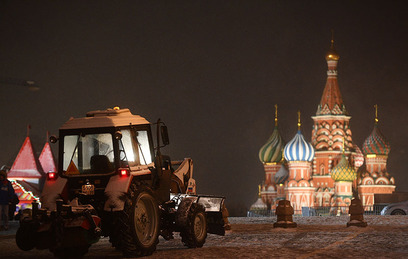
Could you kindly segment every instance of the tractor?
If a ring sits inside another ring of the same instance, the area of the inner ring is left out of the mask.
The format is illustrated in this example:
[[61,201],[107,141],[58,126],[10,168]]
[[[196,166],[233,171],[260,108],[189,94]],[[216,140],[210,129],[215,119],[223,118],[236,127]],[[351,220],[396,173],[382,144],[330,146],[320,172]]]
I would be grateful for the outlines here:
[[[16,234],[16,242],[19,248],[25,251],[33,249],[48,249],[57,257],[80,257],[87,253],[90,246],[99,241],[101,237],[108,237],[111,245],[122,252],[125,257],[130,257],[151,255],[155,251],[161,235],[165,240],[173,239],[173,232],[179,232],[183,244],[190,248],[203,247],[208,233],[224,235],[227,221],[223,216],[225,197],[206,195],[197,195],[195,181],[192,176],[193,172],[193,161],[189,158],[179,161],[172,161],[169,156],[162,155],[160,149],[169,144],[167,126],[159,120],[155,123],[151,123],[141,116],[132,114],[129,109],[116,108],[111,109],[87,112],[86,117],[70,119],[59,128],[59,136],[50,136],[50,143],[58,143],[58,172],[48,172],[40,198],[40,203],[32,202],[32,210],[25,210],[20,219],[20,225]],[[154,147],[152,128],[156,128],[156,146]]]

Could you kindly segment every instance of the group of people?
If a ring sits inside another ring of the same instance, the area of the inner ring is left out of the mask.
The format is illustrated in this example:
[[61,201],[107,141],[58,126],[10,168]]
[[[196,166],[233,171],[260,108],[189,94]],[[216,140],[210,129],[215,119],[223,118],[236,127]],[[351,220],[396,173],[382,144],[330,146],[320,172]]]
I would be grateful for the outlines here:
[[5,170],[0,170],[0,221],[1,225],[0,226],[0,230],[8,230],[9,226],[8,221],[9,223],[10,214],[12,218],[13,216],[16,208],[16,204],[18,204],[18,198],[11,183],[7,178],[7,174]]

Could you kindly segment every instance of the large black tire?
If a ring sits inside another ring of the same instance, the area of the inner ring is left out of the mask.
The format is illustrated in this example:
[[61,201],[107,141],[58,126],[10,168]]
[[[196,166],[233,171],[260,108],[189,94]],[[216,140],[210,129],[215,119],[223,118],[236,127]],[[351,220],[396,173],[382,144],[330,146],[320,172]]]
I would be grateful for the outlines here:
[[119,218],[117,228],[121,235],[114,235],[112,244],[122,251],[123,255],[127,257],[131,257],[151,255],[156,249],[160,227],[160,221],[159,208],[156,199],[154,198],[150,189],[146,187],[137,186],[136,184],[132,184],[128,194],[128,198],[125,203],[125,207],[123,212]]
[[24,221],[20,223],[20,227],[18,229],[16,233],[16,243],[19,248],[24,251],[28,251],[34,248],[36,243],[36,232],[38,228],[38,224],[36,224],[33,222],[24,222]]
[[391,214],[392,215],[406,215],[406,214],[403,210],[399,209],[396,209],[392,211]]
[[184,245],[190,248],[198,248],[203,246],[206,240],[207,234],[207,224],[205,210],[204,206],[200,204],[196,203],[194,198],[187,197],[183,199],[178,208],[176,216],[176,223],[180,229],[180,236],[182,237],[182,241]]

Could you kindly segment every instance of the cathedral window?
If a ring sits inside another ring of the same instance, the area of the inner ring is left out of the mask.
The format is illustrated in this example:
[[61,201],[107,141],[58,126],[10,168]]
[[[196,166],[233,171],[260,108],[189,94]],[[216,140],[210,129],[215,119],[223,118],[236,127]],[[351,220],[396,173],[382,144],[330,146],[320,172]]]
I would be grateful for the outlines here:
[[325,168],[324,164],[321,164],[320,167],[320,175],[325,175]]

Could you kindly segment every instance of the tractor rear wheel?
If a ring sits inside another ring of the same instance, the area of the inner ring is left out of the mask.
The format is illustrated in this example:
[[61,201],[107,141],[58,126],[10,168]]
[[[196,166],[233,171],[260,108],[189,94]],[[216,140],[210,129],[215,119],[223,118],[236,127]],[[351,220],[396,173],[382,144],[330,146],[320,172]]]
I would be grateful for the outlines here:
[[130,257],[151,255],[156,249],[160,227],[159,222],[160,217],[159,212],[159,208],[157,202],[149,188],[145,187],[137,187],[136,184],[132,184],[129,193],[129,197],[125,204],[125,208],[122,215],[119,228],[122,234],[120,239],[118,248],[121,249],[124,256]]
[[206,240],[207,234],[207,224],[205,212],[205,208],[200,204],[194,202],[194,198],[187,197],[183,199],[179,206],[176,217],[176,223],[180,228],[180,236],[182,237],[182,241],[184,245],[190,248],[195,248],[202,247]]

